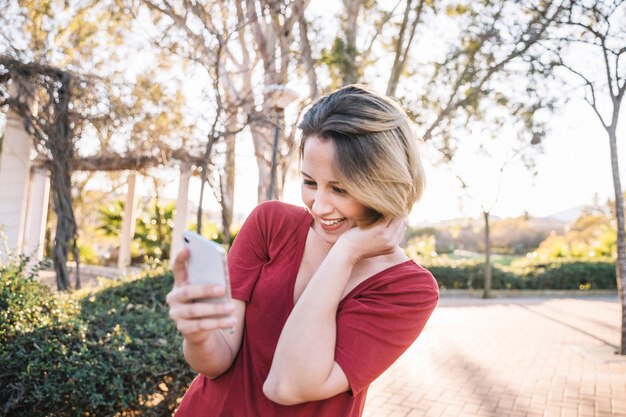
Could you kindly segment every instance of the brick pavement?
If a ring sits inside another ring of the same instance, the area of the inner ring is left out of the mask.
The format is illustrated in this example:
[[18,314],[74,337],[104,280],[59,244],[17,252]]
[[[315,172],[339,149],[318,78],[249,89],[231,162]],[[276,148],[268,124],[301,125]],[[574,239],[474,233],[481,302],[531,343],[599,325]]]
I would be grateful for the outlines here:
[[626,357],[613,354],[619,342],[621,308],[615,297],[567,298],[506,298],[485,300],[469,298],[443,298],[426,328],[416,343],[384,374],[371,386],[364,413],[364,417],[474,417],[591,417],[626,416]]

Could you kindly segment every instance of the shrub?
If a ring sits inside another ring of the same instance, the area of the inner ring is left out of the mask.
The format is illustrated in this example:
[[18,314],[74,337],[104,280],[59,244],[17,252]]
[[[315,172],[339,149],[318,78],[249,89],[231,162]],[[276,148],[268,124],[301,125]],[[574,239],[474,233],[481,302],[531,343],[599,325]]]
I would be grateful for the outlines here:
[[[431,271],[437,280],[440,288],[455,289],[463,289],[484,288],[484,263],[477,260],[468,260],[466,259],[454,260],[443,258],[433,258],[422,265]],[[513,274],[507,271],[501,266],[494,264],[492,267],[492,289],[523,289],[523,282]]]
[[[563,290],[616,289],[616,276],[614,259],[606,258],[601,260],[560,259],[548,262],[532,260],[515,261],[509,267],[496,264],[492,264],[492,289],[540,289]],[[431,271],[439,283],[440,288],[457,289],[484,288],[484,263],[478,260],[455,260],[441,257],[427,260],[421,264]]]
[[567,290],[578,289],[582,290],[595,289],[616,289],[616,275],[615,262],[612,258],[596,259],[591,260],[571,259],[559,259],[548,261],[522,260],[514,262],[511,266],[511,270],[525,282],[525,286],[530,289],[558,289]]
[[168,317],[164,299],[172,284],[171,274],[162,271],[124,282],[108,282],[104,288],[96,292],[79,295],[57,294],[23,274],[23,265],[19,262],[0,270],[0,367],[2,371],[0,377],[0,416],[86,416],[119,415],[170,416],[194,374],[182,358],[180,337]]

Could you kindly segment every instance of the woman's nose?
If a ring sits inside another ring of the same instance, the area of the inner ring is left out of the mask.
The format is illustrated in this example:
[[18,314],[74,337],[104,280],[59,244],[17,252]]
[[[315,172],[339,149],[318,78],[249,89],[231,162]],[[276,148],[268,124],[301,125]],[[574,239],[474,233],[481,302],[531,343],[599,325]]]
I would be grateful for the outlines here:
[[313,213],[319,216],[324,216],[322,215],[330,214],[333,210],[332,205],[325,192],[318,190],[315,195],[315,198],[312,205],[312,209]]

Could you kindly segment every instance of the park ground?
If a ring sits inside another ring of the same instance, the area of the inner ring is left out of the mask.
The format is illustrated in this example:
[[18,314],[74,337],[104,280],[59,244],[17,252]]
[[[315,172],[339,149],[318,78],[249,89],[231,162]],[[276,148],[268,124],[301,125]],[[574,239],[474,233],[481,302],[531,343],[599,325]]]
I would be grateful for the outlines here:
[[616,296],[558,297],[525,297],[480,299],[471,297],[450,297],[444,295],[425,329],[416,342],[392,367],[371,386],[364,413],[364,417],[461,417],[589,417],[626,416],[626,356],[616,355],[621,329],[621,308]]

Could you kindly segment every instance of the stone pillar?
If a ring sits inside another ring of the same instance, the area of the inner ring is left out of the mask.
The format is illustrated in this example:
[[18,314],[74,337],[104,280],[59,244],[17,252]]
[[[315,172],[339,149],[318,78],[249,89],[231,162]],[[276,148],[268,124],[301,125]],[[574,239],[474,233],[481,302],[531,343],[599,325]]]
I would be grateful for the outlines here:
[[27,215],[26,220],[26,228],[24,234],[23,252],[28,255],[32,255],[32,261],[39,261],[43,259],[43,255],[46,225],[49,201],[50,185],[49,173],[47,169],[40,167],[34,167],[31,171],[31,176]]
[[[0,156],[0,226],[6,236],[9,249],[13,252],[21,252],[23,247],[24,234],[31,166],[30,153],[32,140],[29,134],[25,131],[21,117],[9,109],[7,116],[1,155]],[[7,254],[0,253],[0,260]]]
[[121,271],[125,271],[131,262],[131,242],[135,232],[136,214],[136,198],[135,194],[136,182],[136,172],[130,171],[127,180],[127,186],[128,186],[124,208],[122,230],[120,238],[120,247],[118,257],[118,269]]
[[188,200],[188,196],[189,184],[192,171],[190,162],[182,161],[180,167],[180,175],[178,193],[174,217],[174,227],[172,233],[172,237],[169,258],[172,263],[179,251],[183,248],[182,233],[186,230],[187,224]]

